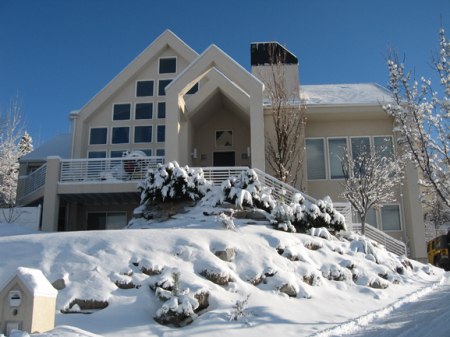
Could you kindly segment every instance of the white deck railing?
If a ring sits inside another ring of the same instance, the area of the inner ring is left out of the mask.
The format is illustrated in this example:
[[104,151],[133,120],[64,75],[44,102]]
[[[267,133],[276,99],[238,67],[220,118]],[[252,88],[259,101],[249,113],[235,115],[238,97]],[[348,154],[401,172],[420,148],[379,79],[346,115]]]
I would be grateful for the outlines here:
[[47,164],[44,164],[25,178],[24,180],[23,191],[23,196],[22,198],[38,190],[43,187],[44,187],[46,179],[46,170]]
[[[400,256],[403,255],[407,255],[407,249],[405,243],[401,241],[395,239],[389,235],[374,227],[366,223],[365,228],[365,236],[370,239],[375,241],[385,246],[386,250]],[[361,233],[361,223],[351,223],[351,230],[354,232]]]
[[237,176],[243,171],[248,169],[248,167],[201,167],[202,170],[204,174],[204,178],[213,182],[216,186],[220,186],[222,182],[228,179],[228,178]]
[[95,182],[106,181],[110,182],[117,181],[138,181],[144,179],[148,169],[156,167],[158,163],[164,164],[164,157],[155,157],[129,158],[115,158],[93,159],[70,159],[61,161],[61,170],[60,183],[85,182]]

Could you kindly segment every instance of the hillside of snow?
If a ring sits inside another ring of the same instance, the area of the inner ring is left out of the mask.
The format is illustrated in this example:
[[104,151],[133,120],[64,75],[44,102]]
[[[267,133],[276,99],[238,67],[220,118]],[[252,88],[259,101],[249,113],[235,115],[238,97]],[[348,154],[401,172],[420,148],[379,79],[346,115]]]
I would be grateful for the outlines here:
[[[219,217],[220,208],[195,206],[186,213],[176,215],[166,222],[136,223],[133,230],[45,233],[32,232],[16,225],[0,224],[0,285],[19,267],[39,268],[50,282],[64,288],[58,291],[55,326],[70,326],[56,328],[53,332],[38,336],[82,336],[84,331],[104,336],[145,336],[169,334],[173,336],[200,335],[230,336],[245,334],[249,336],[266,335],[282,331],[288,335],[308,336],[373,311],[393,304],[401,298],[442,281],[444,274],[443,270],[393,255],[363,237],[354,234],[340,239],[332,236],[327,238],[274,230],[269,222],[233,218],[235,229],[226,229]],[[179,289],[194,307],[200,297],[208,298],[207,306],[191,316],[192,324],[179,328],[158,324],[154,319],[165,304],[159,297],[170,292],[174,285],[173,272],[179,272]],[[244,301],[248,296],[248,302],[238,320],[230,320],[236,312],[236,301]],[[83,308],[86,303],[94,304],[95,309]]]

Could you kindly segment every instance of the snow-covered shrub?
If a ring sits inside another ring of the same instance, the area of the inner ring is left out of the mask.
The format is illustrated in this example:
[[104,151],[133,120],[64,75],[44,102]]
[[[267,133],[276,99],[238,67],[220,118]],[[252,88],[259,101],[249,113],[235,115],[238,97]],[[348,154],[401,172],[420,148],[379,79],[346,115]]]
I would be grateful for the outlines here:
[[229,315],[230,319],[230,321],[234,320],[235,321],[240,320],[238,319],[244,318],[250,315],[251,314],[243,311],[246,309],[247,309],[248,302],[250,295],[251,294],[247,295],[246,299],[242,301],[238,300],[237,299],[235,305],[233,305],[233,308],[236,310],[231,314]]
[[215,222],[221,221],[226,229],[231,230],[229,229],[233,230],[236,228],[233,219],[233,213],[229,216],[223,212],[222,211],[218,217],[216,217]]
[[197,300],[194,298],[187,296],[189,289],[181,291],[179,284],[179,280],[181,273],[178,268],[174,268],[172,274],[172,291],[168,291],[161,288],[157,288],[156,293],[160,300],[165,301],[161,308],[157,310],[155,320],[162,324],[173,324],[178,327],[188,318],[195,319],[197,315],[193,311],[198,308],[199,304]]
[[146,175],[145,181],[138,184],[138,187],[141,191],[141,205],[145,205],[149,201],[162,202],[179,201],[189,199],[195,200],[206,194],[212,187],[212,183],[204,179],[203,172],[201,169],[193,169],[186,166],[182,168],[175,162],[170,162],[163,165],[159,163],[156,169],[149,169]]

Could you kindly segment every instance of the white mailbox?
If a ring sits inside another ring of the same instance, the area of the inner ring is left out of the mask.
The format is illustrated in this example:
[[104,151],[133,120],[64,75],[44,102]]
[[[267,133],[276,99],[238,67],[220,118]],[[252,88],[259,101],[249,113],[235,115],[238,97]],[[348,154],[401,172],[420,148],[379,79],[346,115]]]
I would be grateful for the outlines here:
[[17,290],[14,290],[9,292],[8,300],[9,302],[9,306],[14,307],[19,307],[22,299],[21,292]]

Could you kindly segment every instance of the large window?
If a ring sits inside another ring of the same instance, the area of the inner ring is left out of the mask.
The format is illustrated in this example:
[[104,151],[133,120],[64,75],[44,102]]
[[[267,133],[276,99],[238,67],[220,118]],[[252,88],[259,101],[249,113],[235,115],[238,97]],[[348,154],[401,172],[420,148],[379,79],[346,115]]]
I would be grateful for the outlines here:
[[126,120],[130,120],[131,112],[131,104],[129,103],[125,103],[121,104],[114,104],[113,107],[113,120],[115,121]]
[[112,150],[111,153],[110,157],[113,158],[122,158],[124,153],[127,151],[125,150]]
[[164,102],[158,102],[158,107],[157,118],[160,119],[165,119],[166,117],[166,103]]
[[370,144],[370,137],[352,137],[351,139],[351,143],[352,157],[355,159],[360,155],[363,153],[367,153],[369,152],[371,147]]
[[153,126],[150,125],[146,126],[135,126],[134,133],[134,143],[148,143],[152,142],[152,127]]
[[112,138],[111,143],[114,144],[125,144],[129,143],[129,139],[130,127],[126,126],[128,127],[113,127],[112,130]]
[[136,105],[135,118],[136,120],[151,119],[153,118],[153,103],[137,103]]
[[89,144],[92,145],[103,145],[107,143],[107,129],[106,127],[102,127],[100,128],[91,128],[90,131]]
[[158,125],[157,128],[157,142],[165,142],[165,125]]
[[88,156],[89,159],[102,158],[106,158],[106,151],[89,151]]
[[159,61],[159,74],[174,73],[176,73],[176,61],[177,61],[176,57],[169,57],[167,58],[160,58]]
[[154,94],[154,81],[152,80],[147,80],[145,81],[137,81],[136,86],[136,97],[144,97],[153,96]]
[[158,81],[158,96],[164,96],[166,95],[165,91],[165,87],[169,85],[172,81],[172,79],[163,79]]
[[342,167],[341,161],[344,157],[347,150],[347,138],[328,138],[329,161],[330,165],[330,179],[344,179],[344,173]]
[[326,179],[325,158],[324,139],[306,139],[306,150],[307,172],[307,180],[321,180]]
[[156,149],[156,156],[165,156],[165,149]]
[[127,212],[93,212],[91,213],[87,213],[87,230],[94,230],[115,229],[121,229],[125,227],[127,223]]
[[218,147],[232,147],[233,145],[233,131],[231,130],[225,130],[223,131],[216,131],[216,141],[215,146]]
[[393,155],[393,137],[391,136],[375,136],[377,137],[373,137],[375,150],[377,151],[381,150],[381,156],[384,157],[391,158]]

